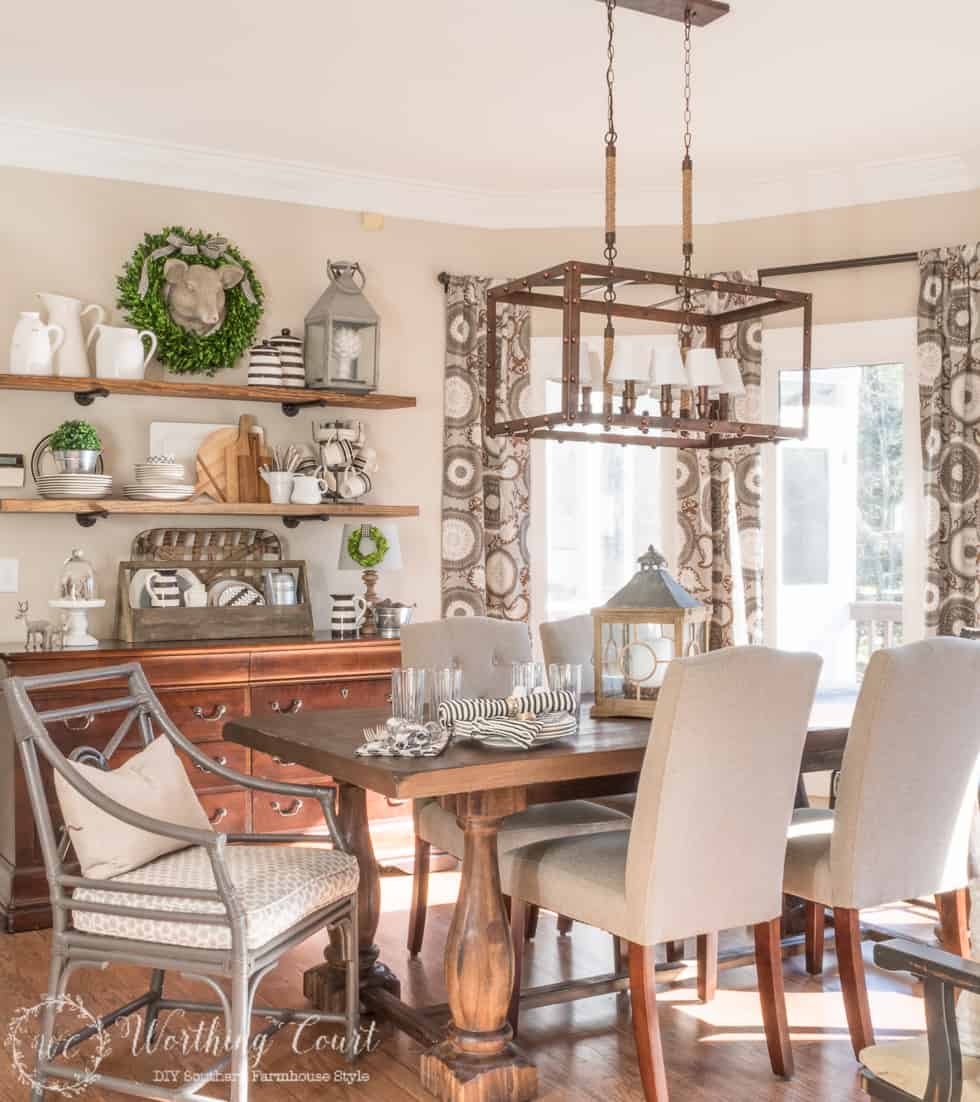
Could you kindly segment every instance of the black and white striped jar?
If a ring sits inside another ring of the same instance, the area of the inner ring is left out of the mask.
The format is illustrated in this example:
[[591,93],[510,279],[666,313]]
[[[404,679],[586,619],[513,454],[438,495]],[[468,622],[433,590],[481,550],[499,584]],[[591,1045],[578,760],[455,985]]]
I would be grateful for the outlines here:
[[252,347],[249,352],[248,385],[255,386],[282,386],[284,381],[279,353],[272,343],[268,341],[264,341]]
[[290,329],[284,327],[279,335],[270,339],[279,356],[281,366],[283,385],[289,387],[304,388],[306,384],[303,349],[303,341],[299,338],[292,335]]

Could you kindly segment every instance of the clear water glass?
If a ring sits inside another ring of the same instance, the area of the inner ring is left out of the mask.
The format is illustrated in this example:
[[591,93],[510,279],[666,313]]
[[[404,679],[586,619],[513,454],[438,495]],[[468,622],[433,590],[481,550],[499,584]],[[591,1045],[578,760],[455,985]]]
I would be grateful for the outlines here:
[[544,687],[544,668],[543,663],[531,661],[518,661],[512,663],[512,696],[525,696],[538,689]]
[[575,705],[573,713],[576,719],[580,719],[582,691],[583,668],[581,664],[565,664],[553,663],[548,665],[548,680],[549,688],[553,691],[568,691],[572,693],[575,699]]
[[430,678],[431,721],[439,722],[439,709],[441,704],[461,698],[462,694],[462,671],[457,667],[432,668],[429,672]]
[[423,724],[425,717],[425,711],[427,672],[424,668],[395,668],[391,672],[392,694],[392,714],[394,718],[413,724]]

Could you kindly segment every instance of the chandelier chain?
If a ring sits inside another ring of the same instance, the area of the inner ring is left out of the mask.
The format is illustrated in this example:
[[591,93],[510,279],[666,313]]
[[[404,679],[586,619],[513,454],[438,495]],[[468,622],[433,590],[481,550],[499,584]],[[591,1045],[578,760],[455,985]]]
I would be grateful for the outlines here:
[[[615,158],[618,135],[615,122],[615,13],[618,0],[606,0],[607,32],[607,62],[606,75],[608,114],[605,138],[607,150],[607,188],[615,188],[614,178],[610,182],[609,173],[609,157]],[[614,266],[618,253],[614,224],[608,219],[604,256],[611,270]],[[604,290],[604,301],[611,306],[616,300],[615,283],[610,279]]]
[[[690,187],[692,132],[692,9],[686,8],[684,20],[684,50],[683,67],[684,89],[683,93],[684,155],[685,189]],[[683,309],[689,313],[693,307],[693,298],[688,280],[692,277],[693,267],[693,243],[687,239],[692,227],[685,227],[685,242],[683,262],[683,270],[685,281],[683,300]],[[681,337],[689,342],[692,335],[692,328],[687,322],[681,326]],[[686,210],[685,221],[689,217]]]

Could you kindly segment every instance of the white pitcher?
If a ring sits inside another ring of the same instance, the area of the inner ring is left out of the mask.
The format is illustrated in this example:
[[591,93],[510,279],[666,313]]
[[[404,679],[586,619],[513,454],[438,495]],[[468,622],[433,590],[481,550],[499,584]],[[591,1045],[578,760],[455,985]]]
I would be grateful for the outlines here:
[[91,375],[83,335],[81,319],[91,311],[97,311],[96,324],[102,324],[106,313],[101,306],[94,304],[85,305],[78,299],[55,294],[39,292],[38,297],[47,312],[48,323],[60,326],[64,333],[64,340],[54,359],[54,374],[63,377],[87,377]]
[[[146,368],[157,347],[157,337],[152,331],[121,327],[111,327],[100,322],[94,325],[90,331],[86,343],[86,349],[90,348],[94,340],[98,337],[96,348],[96,377],[111,379],[142,380],[145,375]],[[150,343],[149,352],[145,352],[143,342],[147,338]]]
[[42,322],[38,312],[20,312],[12,337],[10,356],[10,373],[20,375],[54,375],[53,358],[64,341],[64,330],[58,325],[48,325]]

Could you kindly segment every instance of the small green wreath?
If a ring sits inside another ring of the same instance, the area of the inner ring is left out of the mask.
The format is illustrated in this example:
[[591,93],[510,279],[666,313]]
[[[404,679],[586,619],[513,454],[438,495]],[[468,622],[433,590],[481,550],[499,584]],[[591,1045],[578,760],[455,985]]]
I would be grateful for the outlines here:
[[[137,328],[151,330],[158,338],[157,359],[172,372],[182,375],[214,375],[218,370],[233,367],[254,343],[259,322],[262,317],[264,294],[250,261],[224,238],[198,231],[189,231],[179,226],[171,226],[156,234],[146,234],[117,279],[118,307],[124,311],[127,322]],[[214,332],[204,335],[189,332],[172,320],[166,297],[165,263],[171,257],[217,269],[233,261],[244,270],[244,277],[239,285],[226,291],[224,320]]]
[[[372,569],[382,562],[389,549],[389,543],[380,530],[374,526],[357,528],[348,539],[347,550],[349,557],[363,569]],[[375,550],[369,553],[361,553],[361,543],[365,536],[375,545]]]

